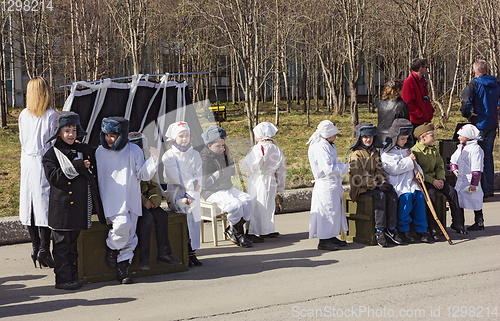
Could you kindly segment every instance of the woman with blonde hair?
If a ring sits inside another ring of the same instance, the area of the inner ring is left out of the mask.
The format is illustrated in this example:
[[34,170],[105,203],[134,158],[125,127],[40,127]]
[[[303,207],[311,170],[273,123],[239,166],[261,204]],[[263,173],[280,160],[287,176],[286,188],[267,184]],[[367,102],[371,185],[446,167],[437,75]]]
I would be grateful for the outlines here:
[[400,118],[409,119],[409,110],[408,106],[401,97],[403,84],[403,80],[399,79],[395,79],[386,83],[383,93],[381,102],[379,100],[378,111],[378,123],[377,127],[378,131],[378,135],[381,141],[384,142],[388,136],[389,129],[395,119]]
[[53,268],[55,264],[49,251],[51,231],[48,226],[48,208],[50,187],[45,175],[42,163],[42,156],[54,143],[45,143],[51,136],[53,129],[53,120],[55,112],[51,107],[53,100],[52,88],[44,77],[35,77],[27,84],[26,107],[21,113],[18,120],[19,128],[19,137],[21,144],[21,175],[19,205],[19,211],[21,223],[27,226],[33,246],[31,257],[36,268],[36,260],[38,260],[40,267],[44,266]]

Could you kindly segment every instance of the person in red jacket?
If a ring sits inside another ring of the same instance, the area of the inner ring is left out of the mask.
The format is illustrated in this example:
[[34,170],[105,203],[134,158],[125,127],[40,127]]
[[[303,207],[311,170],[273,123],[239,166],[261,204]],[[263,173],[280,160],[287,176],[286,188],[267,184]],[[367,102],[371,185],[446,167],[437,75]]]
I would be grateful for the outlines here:
[[427,60],[418,58],[413,60],[411,64],[411,74],[404,82],[402,92],[402,98],[407,104],[409,108],[410,120],[414,129],[420,125],[426,123],[431,123],[433,118],[434,110],[431,104],[425,76],[428,71],[428,65]]

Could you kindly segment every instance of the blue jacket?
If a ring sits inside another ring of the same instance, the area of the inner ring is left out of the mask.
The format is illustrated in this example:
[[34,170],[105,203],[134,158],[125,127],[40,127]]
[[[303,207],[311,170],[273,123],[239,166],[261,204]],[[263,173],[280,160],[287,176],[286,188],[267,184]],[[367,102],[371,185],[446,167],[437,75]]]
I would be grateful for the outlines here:
[[498,107],[500,96],[500,84],[495,76],[485,75],[484,76],[476,78],[468,84],[462,93],[462,106],[461,108],[462,116],[468,118],[474,113],[478,115],[477,117],[473,117],[469,120],[480,129],[494,129],[498,128]]

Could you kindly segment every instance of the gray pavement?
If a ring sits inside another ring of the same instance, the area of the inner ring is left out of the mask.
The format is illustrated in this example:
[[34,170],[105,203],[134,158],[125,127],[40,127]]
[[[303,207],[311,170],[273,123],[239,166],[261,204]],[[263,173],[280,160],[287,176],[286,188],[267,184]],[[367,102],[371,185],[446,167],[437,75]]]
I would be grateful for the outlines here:
[[[447,228],[454,243],[416,244],[383,248],[352,243],[338,251],[328,252],[316,250],[317,239],[308,239],[308,212],[276,215],[276,228],[282,235],[248,249],[239,248],[228,241],[222,241],[216,249],[212,243],[204,243],[198,254],[203,263],[203,267],[195,267],[186,272],[134,279],[133,285],[119,285],[116,281],[84,285],[79,291],[72,292],[55,289],[53,270],[34,268],[30,258],[30,244],[0,246],[0,318],[8,320],[166,320],[186,319],[240,320],[315,320],[323,318],[345,320],[500,320],[500,193],[484,203],[486,230],[462,236]],[[473,212],[466,210],[466,226],[473,223]],[[448,212],[448,225],[452,220]]]

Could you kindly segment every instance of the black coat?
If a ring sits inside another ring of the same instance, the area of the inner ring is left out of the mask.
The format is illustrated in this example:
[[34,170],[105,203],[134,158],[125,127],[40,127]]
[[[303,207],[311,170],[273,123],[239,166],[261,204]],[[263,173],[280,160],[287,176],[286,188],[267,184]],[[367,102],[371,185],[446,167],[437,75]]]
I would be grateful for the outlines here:
[[[52,229],[86,230],[88,225],[88,184],[90,186],[93,208],[92,212],[98,214],[100,222],[105,224],[105,219],[103,213],[102,204],[96,182],[97,182],[96,164],[94,154],[94,149],[84,144],[76,143],[69,145],[58,139],[55,145],[59,150],[71,160],[74,167],[80,175],[70,180],[64,174],[57,158],[53,147],[48,150],[43,157],[43,163],[45,174],[50,185],[48,224]],[[88,169],[86,168],[83,161],[85,159],[89,160],[92,166]],[[83,159],[76,159],[78,151],[83,154]]]
[[[221,154],[217,154],[213,152],[206,146],[200,151],[200,156],[202,160],[202,176],[203,176],[201,196],[206,199],[216,192],[222,190],[229,190],[233,185],[230,178],[235,174],[235,168],[233,159],[226,156],[225,153]],[[212,175],[219,170],[220,175],[218,179],[217,179]]]
[[402,118],[410,120],[410,117],[408,105],[403,101],[401,97],[397,97],[396,99],[392,100],[388,99],[384,100],[380,100],[378,103],[378,123],[377,127],[379,139],[383,143],[387,138],[389,133],[389,129],[396,118]]

